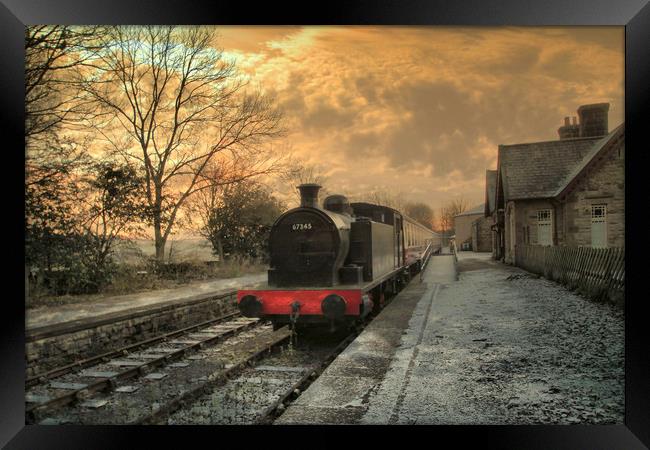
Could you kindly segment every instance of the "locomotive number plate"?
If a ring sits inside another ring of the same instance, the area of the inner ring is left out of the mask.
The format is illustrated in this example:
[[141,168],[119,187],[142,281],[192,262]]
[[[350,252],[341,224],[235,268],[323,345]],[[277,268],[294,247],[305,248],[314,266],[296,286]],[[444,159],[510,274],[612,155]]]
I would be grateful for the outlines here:
[[292,224],[292,230],[295,231],[309,230],[312,229],[312,224],[310,223],[294,223],[296,224]]

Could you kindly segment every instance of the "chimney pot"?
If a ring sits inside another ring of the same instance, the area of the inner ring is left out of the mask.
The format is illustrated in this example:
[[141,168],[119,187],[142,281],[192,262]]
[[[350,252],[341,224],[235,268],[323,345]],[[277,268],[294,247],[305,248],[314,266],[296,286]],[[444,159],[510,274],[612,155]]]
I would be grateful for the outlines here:
[[571,117],[567,115],[564,119],[564,125],[558,129],[558,133],[560,140],[564,139],[568,139],[575,138],[579,137],[579,127],[575,123],[575,119],[573,125],[571,125]]

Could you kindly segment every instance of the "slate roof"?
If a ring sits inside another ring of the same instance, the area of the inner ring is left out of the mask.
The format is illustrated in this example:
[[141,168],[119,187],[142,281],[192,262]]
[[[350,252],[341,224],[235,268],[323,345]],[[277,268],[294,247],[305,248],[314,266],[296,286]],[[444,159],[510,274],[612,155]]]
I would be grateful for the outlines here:
[[555,192],[554,196],[560,195],[578,175],[586,169],[599,153],[606,151],[610,144],[615,142],[624,135],[624,122],[607,135],[595,143],[591,150],[578,165],[576,165],[567,177],[563,181]]
[[485,205],[486,204],[479,204],[481,205],[474,206],[474,207],[455,216],[453,217],[466,216],[471,215],[482,214],[484,213]]
[[496,194],[497,170],[486,170],[486,201],[484,211],[486,217],[490,215],[495,211],[496,205]]
[[549,198],[554,196],[579,164],[593,151],[595,143],[604,138],[600,137],[589,137],[540,142],[509,145],[500,145],[498,155],[500,175],[502,182],[505,201],[518,199]]

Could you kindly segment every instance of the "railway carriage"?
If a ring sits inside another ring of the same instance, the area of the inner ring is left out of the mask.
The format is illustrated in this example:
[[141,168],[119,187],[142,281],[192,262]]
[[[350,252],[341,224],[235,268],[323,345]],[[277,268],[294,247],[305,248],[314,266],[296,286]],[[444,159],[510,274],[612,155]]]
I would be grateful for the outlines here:
[[301,205],[282,214],[272,226],[269,241],[270,265],[267,284],[255,289],[239,290],[237,296],[240,311],[246,317],[261,317],[269,319],[278,327],[288,323],[304,325],[327,324],[333,329],[362,319],[372,312],[376,312],[418,272],[431,254],[440,251],[441,240],[439,235],[392,208],[368,203],[351,203],[342,195],[327,196],[321,208],[318,204],[319,184],[305,184],[298,186],[301,196]]

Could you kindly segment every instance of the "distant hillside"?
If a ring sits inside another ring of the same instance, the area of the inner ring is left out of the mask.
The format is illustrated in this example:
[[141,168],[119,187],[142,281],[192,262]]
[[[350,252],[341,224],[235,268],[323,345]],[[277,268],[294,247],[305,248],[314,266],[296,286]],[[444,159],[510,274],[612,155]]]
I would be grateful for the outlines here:
[[[211,243],[205,239],[198,238],[194,239],[186,239],[172,240],[168,241],[165,250],[165,259],[173,262],[192,261],[197,262],[218,261],[218,256],[213,254]],[[118,262],[128,264],[136,264],[142,261],[143,258],[155,256],[155,246],[153,240],[140,239],[130,240],[122,240],[115,245],[115,257]]]

